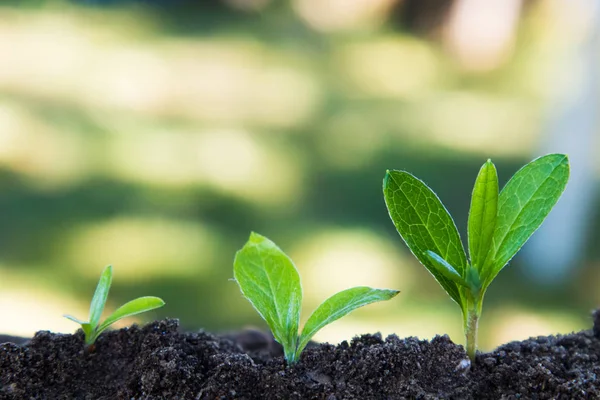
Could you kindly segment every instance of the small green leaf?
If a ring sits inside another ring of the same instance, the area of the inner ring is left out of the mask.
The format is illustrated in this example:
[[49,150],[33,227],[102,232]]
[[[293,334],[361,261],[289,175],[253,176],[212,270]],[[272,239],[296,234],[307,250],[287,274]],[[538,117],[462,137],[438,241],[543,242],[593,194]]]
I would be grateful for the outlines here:
[[493,262],[486,263],[485,272],[480,274],[484,282],[482,286],[486,287],[539,227],[557,202],[565,188],[569,177],[569,165],[568,156],[561,154],[551,154],[536,159],[524,166],[513,176],[500,193],[498,205],[498,216],[493,238]]
[[297,360],[303,350],[315,333],[325,326],[358,308],[372,303],[391,299],[400,292],[396,290],[380,289],[376,289],[368,287],[355,287],[340,292],[332,296],[323,302],[312,314],[307,321],[303,329],[296,352],[295,359]]
[[93,329],[97,327],[105,305],[112,281],[112,266],[108,265],[103,271],[100,278],[90,305],[89,318],[89,322]]
[[242,293],[250,302],[269,326],[275,338],[284,348],[285,356],[288,361],[293,360],[298,338],[298,329],[302,297],[302,290],[299,274],[291,259],[278,247],[270,240],[256,233],[251,233],[250,238],[243,248],[236,253],[234,264],[234,277],[238,284]]
[[450,215],[434,192],[423,182],[409,173],[404,171],[391,170],[386,173],[383,186],[385,202],[390,216],[398,232],[416,258],[424,265],[457,304],[462,305],[462,300],[456,283],[443,275],[425,254],[429,249],[439,255],[456,269],[461,276],[467,264],[466,257],[458,231]]
[[165,304],[163,300],[157,297],[151,296],[145,296],[130,301],[126,303],[113,312],[100,326],[96,331],[96,336],[97,336],[111,325],[121,319],[155,309],[164,306]]
[[472,194],[471,203],[468,220],[468,240],[471,263],[475,268],[481,270],[484,266],[485,261],[491,248],[497,216],[498,194],[499,189],[497,172],[493,163],[489,159],[481,168],[477,177]]
[[86,324],[88,323],[87,321],[83,321],[73,316],[69,315],[64,315],[64,317],[80,325]]
[[93,329],[90,323],[86,321],[83,321],[73,316],[69,315],[64,315],[64,317],[80,325],[85,335],[85,340],[86,344],[90,344],[93,343],[92,336]]
[[464,280],[461,276],[449,263],[436,253],[432,251],[428,250],[425,255],[427,256],[431,263],[442,275],[448,279],[453,281],[458,284],[465,287],[469,287],[468,283]]

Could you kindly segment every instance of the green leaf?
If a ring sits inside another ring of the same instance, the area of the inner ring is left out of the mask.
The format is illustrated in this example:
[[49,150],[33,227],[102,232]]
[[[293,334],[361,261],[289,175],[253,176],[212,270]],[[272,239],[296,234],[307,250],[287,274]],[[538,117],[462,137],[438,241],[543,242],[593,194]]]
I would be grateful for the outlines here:
[[130,301],[126,303],[113,312],[100,326],[96,331],[96,336],[97,336],[111,325],[121,319],[155,309],[164,306],[165,304],[163,300],[157,297],[151,296],[145,296]]
[[112,266],[108,265],[103,271],[100,278],[90,305],[89,316],[89,322],[93,329],[97,327],[104,308],[111,285],[112,279]]
[[453,281],[458,284],[465,287],[469,287],[468,283],[464,280],[461,276],[449,263],[436,253],[432,251],[428,250],[426,254],[431,263],[442,275],[448,279]]
[[93,343],[92,336],[93,329],[90,323],[86,321],[83,321],[73,316],[69,315],[64,315],[64,317],[80,325],[85,335],[85,340],[87,344],[89,344]]
[[491,248],[497,218],[498,196],[498,178],[496,169],[493,163],[489,159],[481,168],[477,177],[472,194],[471,203],[468,220],[468,239],[470,259],[473,266],[481,271],[484,266],[486,259]]
[[86,324],[89,322],[81,320],[73,316],[69,315],[64,315],[64,317],[80,325]]
[[340,292],[332,296],[323,302],[312,314],[307,321],[302,331],[295,357],[296,360],[315,333],[325,326],[358,308],[372,303],[391,299],[400,292],[396,290],[378,289],[367,287],[355,287]]
[[569,177],[569,165],[568,156],[561,154],[551,154],[536,159],[523,167],[513,176],[500,193],[498,207],[498,216],[493,238],[493,261],[486,265],[485,274],[481,274],[484,281],[484,288],[488,285],[498,273],[512,258],[542,223],[557,202],[565,188]]
[[389,214],[398,232],[416,258],[424,265],[457,304],[462,305],[462,300],[456,283],[444,276],[425,254],[429,249],[439,255],[456,269],[461,276],[467,264],[466,257],[458,231],[450,215],[434,192],[423,182],[406,171],[388,170],[383,184],[384,196]]
[[[82,324],[81,325],[82,329],[85,335],[86,341],[87,342],[89,341],[92,335],[93,331],[93,327],[88,323],[84,323]],[[90,343],[87,344],[89,344],[93,343],[93,339]]]
[[290,258],[270,240],[256,233],[251,233],[249,240],[236,254],[234,262],[234,277],[238,284],[243,295],[247,298],[269,326],[275,338],[284,348],[286,360],[293,360],[298,338],[298,329],[302,296],[300,277],[296,268]]

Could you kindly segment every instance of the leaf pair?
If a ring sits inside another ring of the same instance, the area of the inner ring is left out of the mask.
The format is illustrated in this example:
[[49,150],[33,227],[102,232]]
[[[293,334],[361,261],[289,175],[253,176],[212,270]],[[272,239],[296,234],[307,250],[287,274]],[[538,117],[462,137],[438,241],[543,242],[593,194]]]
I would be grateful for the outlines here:
[[64,316],[74,322],[80,324],[85,336],[85,344],[92,345],[100,334],[111,325],[121,319],[148,311],[164,306],[164,301],[160,298],[151,296],[141,297],[128,302],[121,306],[100,324],[100,319],[105,305],[112,281],[112,266],[108,265],[102,273],[90,305],[89,316],[89,321],[83,321],[69,315]]
[[234,277],[244,295],[268,324],[275,338],[283,347],[286,360],[291,364],[298,361],[301,353],[316,332],[325,326],[358,308],[371,303],[391,299],[400,292],[395,290],[375,289],[368,287],[356,287],[339,292],[323,302],[308,319],[300,335],[298,335],[302,295],[302,288],[299,274],[291,259],[270,240],[256,233],[251,233],[249,240],[242,249],[237,252],[234,262]]

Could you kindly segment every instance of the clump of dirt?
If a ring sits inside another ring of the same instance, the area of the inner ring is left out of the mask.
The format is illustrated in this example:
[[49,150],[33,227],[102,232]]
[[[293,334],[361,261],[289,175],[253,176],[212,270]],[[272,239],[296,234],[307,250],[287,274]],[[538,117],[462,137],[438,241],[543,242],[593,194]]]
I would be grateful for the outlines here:
[[0,399],[323,399],[327,400],[356,399],[513,399],[524,398],[547,399],[598,399],[600,393],[600,310],[594,313],[594,329],[566,335],[546,336],[506,344],[490,353],[479,354],[471,369],[463,367],[466,357],[463,347],[455,344],[445,335],[426,341],[411,337],[401,340],[397,336],[363,335],[335,346],[328,344],[313,344],[306,349],[297,365],[286,367],[281,348],[268,334],[252,330],[218,336],[205,332],[179,333],[177,320],[166,320],[104,333],[97,341],[94,351],[84,349],[82,332],[66,335],[41,331],[25,344],[0,343]]

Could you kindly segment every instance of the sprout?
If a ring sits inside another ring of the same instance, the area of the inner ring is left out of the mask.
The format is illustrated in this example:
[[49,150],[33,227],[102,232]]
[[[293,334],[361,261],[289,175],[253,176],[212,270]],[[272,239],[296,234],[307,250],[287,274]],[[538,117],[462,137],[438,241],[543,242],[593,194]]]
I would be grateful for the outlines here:
[[400,292],[395,290],[375,289],[368,287],[356,287],[342,291],[325,300],[313,313],[307,321],[299,337],[298,333],[302,295],[302,289],[299,274],[291,259],[270,240],[256,233],[251,233],[249,240],[241,250],[236,253],[234,264],[234,277],[244,295],[267,323],[277,341],[283,346],[285,358],[289,365],[298,361],[303,350],[315,333],[325,326],[358,308],[371,303],[391,299]]
[[151,296],[141,297],[126,303],[120,307],[100,324],[100,318],[104,308],[112,281],[112,266],[108,265],[102,273],[91,302],[89,316],[89,321],[82,321],[70,315],[63,315],[67,318],[76,323],[80,324],[85,334],[85,343],[89,346],[93,345],[98,336],[111,325],[120,319],[138,314],[164,306],[164,301],[160,298]]
[[534,160],[516,172],[500,193],[498,193],[498,179],[495,165],[489,159],[480,170],[473,190],[468,221],[468,246],[470,258],[468,262],[459,234],[452,218],[435,193],[424,183],[406,171],[387,171],[383,184],[384,198],[391,218],[398,232],[416,258],[424,265],[453,300],[459,305],[462,310],[467,352],[471,360],[475,359],[478,321],[481,314],[484,295],[489,285],[500,271],[512,258],[541,224],[557,202],[565,188],[569,177],[569,163],[566,155],[550,154]]

